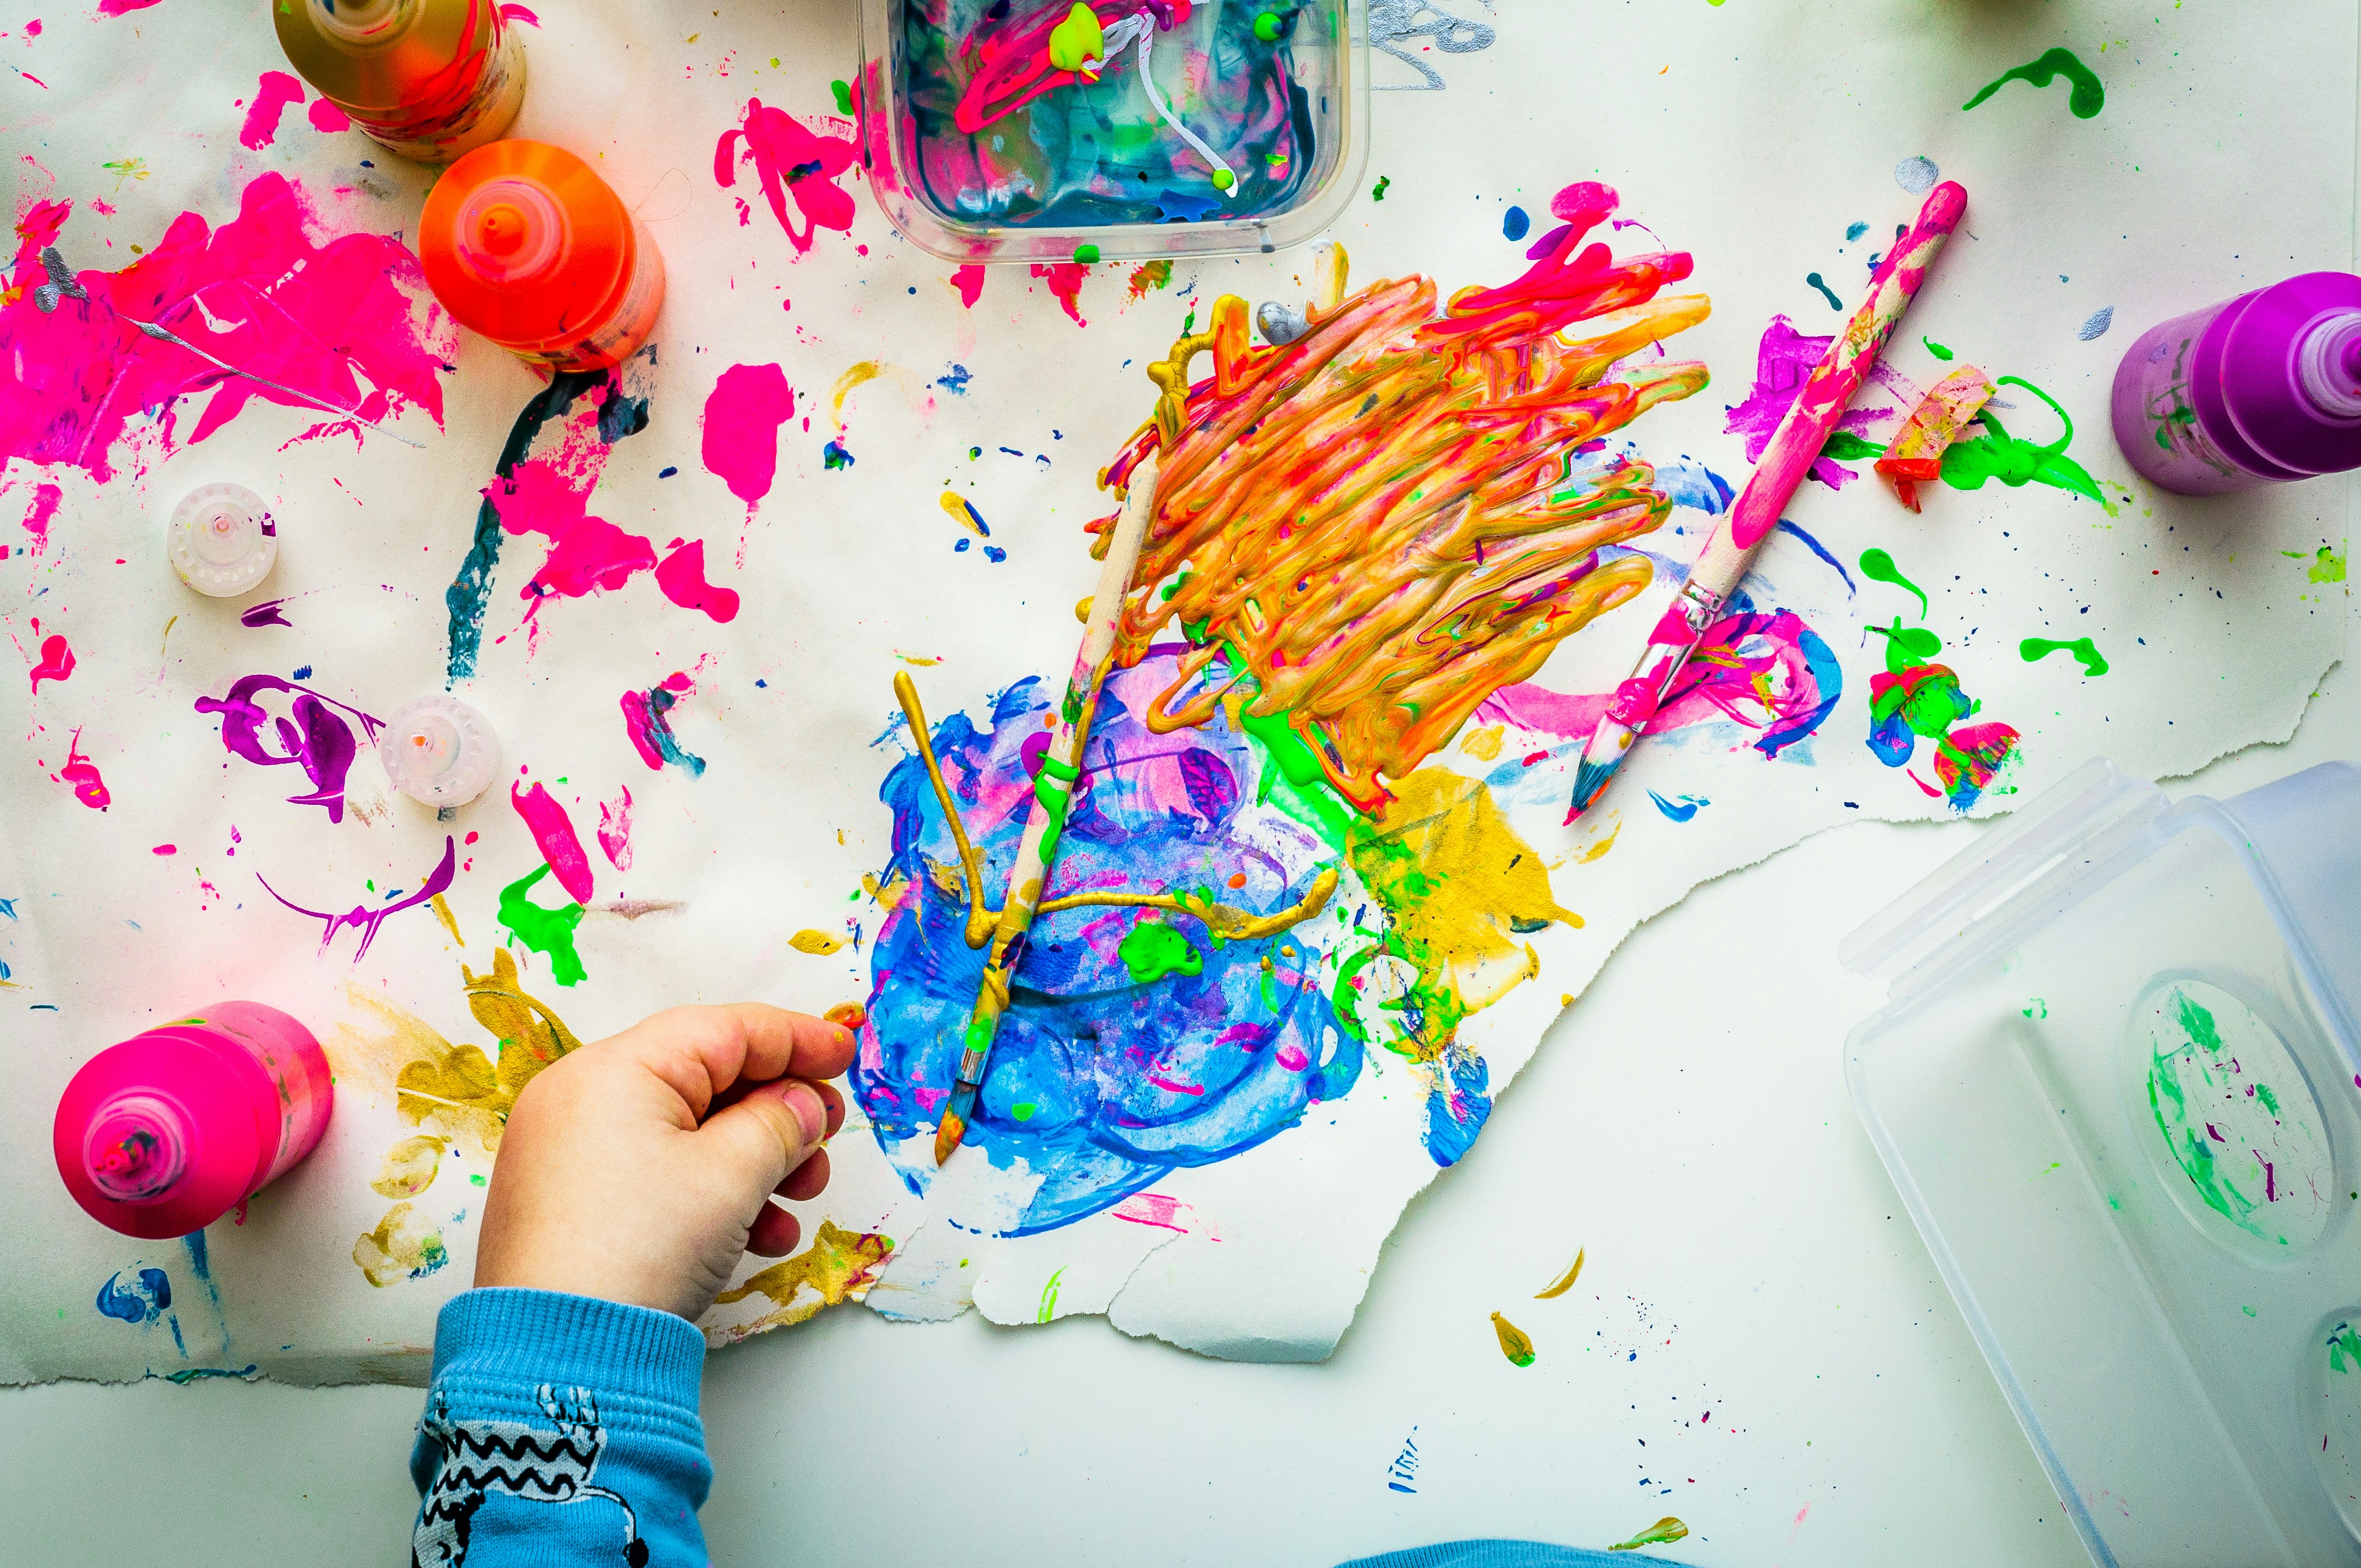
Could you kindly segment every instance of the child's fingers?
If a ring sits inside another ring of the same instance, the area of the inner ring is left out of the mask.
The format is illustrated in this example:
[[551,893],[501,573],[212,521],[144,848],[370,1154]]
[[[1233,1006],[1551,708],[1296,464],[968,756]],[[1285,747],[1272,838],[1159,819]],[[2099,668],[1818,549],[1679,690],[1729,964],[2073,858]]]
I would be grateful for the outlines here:
[[800,1240],[800,1223],[791,1212],[766,1201],[750,1228],[746,1251],[760,1256],[783,1256],[795,1252]]
[[827,1107],[815,1085],[789,1078],[757,1086],[739,1101],[709,1117],[692,1135],[704,1158],[712,1161],[726,1188],[752,1197],[769,1194],[817,1152],[826,1134]]
[[619,1047],[678,1092],[695,1115],[703,1116],[719,1096],[741,1079],[761,1081],[791,1077],[817,1081],[840,1075],[851,1064],[855,1044],[853,1030],[842,1025],[760,1003],[741,1003],[675,1008],[653,1015],[614,1037],[608,1048]]
[[815,1151],[774,1189],[777,1195],[796,1201],[805,1201],[818,1197],[827,1185],[830,1175],[829,1157],[824,1148]]

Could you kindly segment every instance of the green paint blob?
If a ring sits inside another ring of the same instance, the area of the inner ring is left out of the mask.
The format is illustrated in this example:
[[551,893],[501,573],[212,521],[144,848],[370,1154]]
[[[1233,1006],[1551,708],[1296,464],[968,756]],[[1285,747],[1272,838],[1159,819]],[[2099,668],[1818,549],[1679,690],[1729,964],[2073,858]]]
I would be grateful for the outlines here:
[[2037,60],[2011,70],[1980,90],[1962,108],[1971,111],[1987,100],[2011,81],[2024,81],[2037,88],[2046,87],[2061,76],[2070,83],[2070,110],[2077,118],[2088,120],[2102,113],[2105,98],[2104,87],[2096,75],[2070,50],[2061,47],[2049,49]]
[[2347,1323],[2340,1323],[2327,1343],[2331,1369],[2339,1374],[2347,1374],[2361,1369],[2361,1334]]
[[1148,984],[1175,972],[1192,977],[1202,973],[1202,958],[1177,930],[1159,921],[1143,920],[1127,935],[1118,948],[1118,954],[1127,968],[1135,983]]
[[2309,569],[2307,575],[2310,581],[2315,584],[2331,584],[2345,581],[2347,573],[2346,556],[2323,544],[2318,552],[2314,563]]
[[849,117],[854,114],[851,85],[843,80],[836,80],[830,83],[839,113]]
[[528,949],[545,954],[551,960],[554,977],[562,987],[580,983],[586,973],[575,947],[575,930],[585,916],[584,906],[574,902],[557,910],[533,904],[529,895],[532,888],[551,872],[545,863],[524,877],[500,889],[496,917],[499,924]]
[[1931,661],[1943,649],[1941,640],[1935,633],[1923,628],[1903,629],[1898,617],[1891,628],[1871,626],[1866,630],[1887,639],[1887,673],[1898,674]]
[[1371,190],[1372,201],[1382,202],[1390,184],[1390,178],[1382,175]]
[[1227,168],[1221,168],[1214,170],[1212,177],[1212,181],[1218,190],[1227,191],[1233,188],[1235,183],[1235,175]]
[[1012,1119],[1021,1124],[1029,1121],[1038,1109],[1037,1103],[1030,1102],[1018,1102],[1011,1104],[1009,1111]]
[[1079,778],[1079,770],[1044,753],[1034,784],[1034,795],[1044,810],[1047,825],[1040,845],[1041,863],[1045,868],[1052,864],[1071,806],[1072,784]]
[[1255,18],[1253,28],[1256,38],[1262,42],[1273,42],[1278,39],[1284,25],[1282,18],[1275,13],[1267,11],[1260,14]]
[[2059,417],[2064,432],[2056,443],[2045,446],[2011,435],[1988,404],[1980,416],[1988,434],[1975,439],[1956,442],[1943,453],[1941,474],[1944,483],[1957,489],[1973,491],[1993,477],[2015,488],[2035,481],[2079,494],[2098,502],[2111,517],[2116,513],[2088,472],[2064,453],[2073,435],[2072,422],[2061,406],[2044,390],[2019,378],[2006,375],[1997,384],[2020,386],[2043,400]]
[[1060,1286],[1064,1269],[1062,1266],[1048,1280],[1043,1290],[1037,1317],[1037,1323],[1048,1323],[1055,1318]]
[[1922,344],[1929,354],[1940,361],[1950,362],[1956,358],[1955,352],[1947,346],[1934,342],[1929,338],[1922,336]]
[[1078,263],[1086,265],[1097,262],[1101,258],[1101,249],[1097,245],[1086,242],[1077,246],[1073,253],[1073,260]]
[[1900,587],[1916,597],[1921,606],[1922,618],[1930,612],[1928,597],[1923,590],[1901,574],[1889,553],[1881,548],[1873,547],[1863,552],[1858,564],[1864,576],[1872,580]]
[[2034,638],[2024,639],[2020,644],[2020,653],[2025,662],[2034,663],[2056,652],[2070,652],[2081,664],[2086,676],[2104,675],[2110,668],[2108,662],[2097,649],[2092,640],[2088,637],[2071,641],[2061,641]]
[[1872,458],[1883,455],[1884,445],[1872,442],[1854,433],[1839,430],[1831,434],[1821,450],[1820,456],[1837,461],[1856,461]]
[[1104,53],[1104,28],[1092,6],[1078,0],[1066,17],[1051,31],[1048,45],[1049,60],[1057,71],[1078,73],[1085,63],[1103,60]]

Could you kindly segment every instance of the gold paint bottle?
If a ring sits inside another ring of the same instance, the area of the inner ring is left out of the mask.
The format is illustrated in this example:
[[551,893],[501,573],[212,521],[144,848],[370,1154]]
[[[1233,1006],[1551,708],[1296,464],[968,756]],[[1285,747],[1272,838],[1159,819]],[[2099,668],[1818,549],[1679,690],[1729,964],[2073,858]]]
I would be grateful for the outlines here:
[[522,42],[501,16],[498,0],[271,0],[277,35],[292,66],[319,94],[345,111],[357,126],[395,154],[425,162],[445,163],[506,133],[521,105],[526,77]]

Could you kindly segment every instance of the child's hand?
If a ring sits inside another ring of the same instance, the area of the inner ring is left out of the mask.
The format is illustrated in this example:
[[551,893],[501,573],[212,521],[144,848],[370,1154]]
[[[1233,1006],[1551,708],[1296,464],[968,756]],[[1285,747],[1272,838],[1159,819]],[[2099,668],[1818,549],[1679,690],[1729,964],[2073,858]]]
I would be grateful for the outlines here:
[[822,1081],[845,1072],[854,1053],[854,1032],[838,1024],[757,1003],[675,1008],[563,1058],[538,1074],[519,1097],[508,1121],[490,1184],[479,1239],[474,1284],[543,1288],[652,1307],[694,1320],[723,1288],[743,1252],[776,1256],[793,1251],[800,1235],[796,1219],[767,1200],[773,1192],[799,1201],[816,1197],[829,1179],[829,1158],[819,1146],[842,1124],[843,1099]]

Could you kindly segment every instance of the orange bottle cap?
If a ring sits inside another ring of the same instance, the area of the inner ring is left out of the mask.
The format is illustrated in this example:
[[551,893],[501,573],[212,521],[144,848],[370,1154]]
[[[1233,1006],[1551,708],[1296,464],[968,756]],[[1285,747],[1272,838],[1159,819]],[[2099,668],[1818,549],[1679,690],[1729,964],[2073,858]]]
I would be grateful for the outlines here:
[[637,242],[630,215],[611,189],[579,157],[545,144],[512,139],[487,144],[453,163],[430,192],[422,216],[419,252],[426,280],[437,299],[461,323],[510,348],[539,353],[558,352],[602,326],[620,302],[635,264]]

